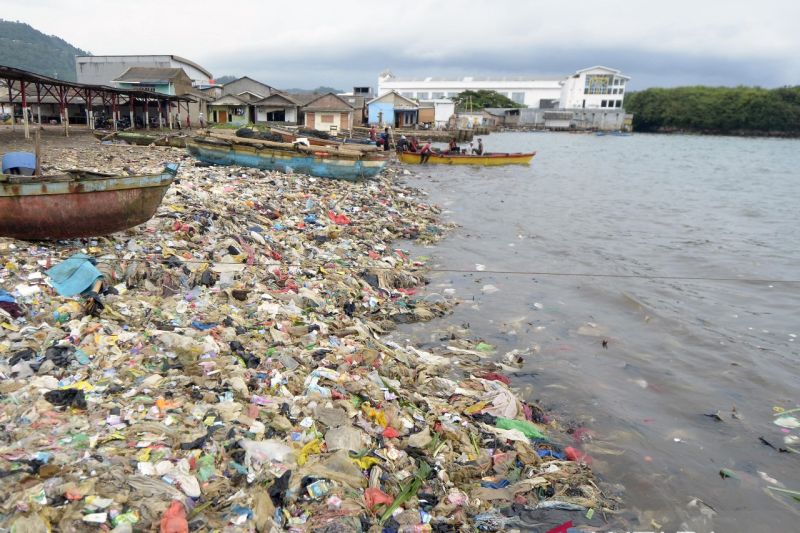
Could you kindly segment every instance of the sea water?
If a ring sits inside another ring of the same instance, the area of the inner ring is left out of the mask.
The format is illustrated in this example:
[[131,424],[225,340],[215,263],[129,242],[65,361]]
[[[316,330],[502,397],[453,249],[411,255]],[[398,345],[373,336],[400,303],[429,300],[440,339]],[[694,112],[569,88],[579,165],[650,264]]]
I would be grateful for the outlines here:
[[[434,345],[447,325],[469,325],[469,334],[497,346],[498,357],[514,348],[528,352],[522,368],[512,372],[513,384],[531,400],[540,400],[566,427],[582,427],[580,443],[563,434],[561,444],[579,446],[593,457],[596,474],[623,494],[629,512],[645,531],[796,531],[800,504],[767,486],[800,490],[800,455],[771,449],[759,437],[779,448],[799,432],[774,425],[775,411],[800,404],[800,140],[638,134],[628,137],[559,133],[500,133],[484,137],[487,152],[538,151],[530,166],[488,167],[413,167],[407,182],[429,193],[429,200],[442,206],[445,219],[460,225],[434,247],[412,249],[415,254],[430,256],[430,292],[453,292],[461,301],[452,315],[428,324],[405,326],[394,335]],[[724,468],[737,477],[722,478]]]

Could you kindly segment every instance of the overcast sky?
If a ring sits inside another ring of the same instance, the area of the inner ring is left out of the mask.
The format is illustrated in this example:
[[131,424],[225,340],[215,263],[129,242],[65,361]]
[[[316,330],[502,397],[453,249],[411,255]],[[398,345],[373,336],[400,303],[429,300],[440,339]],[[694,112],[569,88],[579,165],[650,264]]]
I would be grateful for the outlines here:
[[200,63],[218,77],[227,74],[249,76],[279,88],[331,86],[347,90],[355,85],[376,86],[378,73],[387,68],[399,76],[486,75],[566,75],[578,69],[599,64],[615,68],[632,77],[632,88],[694,84],[779,86],[800,84],[800,0],[574,0],[561,2],[530,0],[414,0],[407,2],[388,0],[304,0],[298,1],[210,0],[0,0],[0,18],[25,22],[45,33],[57,35],[92,54],[176,54]]

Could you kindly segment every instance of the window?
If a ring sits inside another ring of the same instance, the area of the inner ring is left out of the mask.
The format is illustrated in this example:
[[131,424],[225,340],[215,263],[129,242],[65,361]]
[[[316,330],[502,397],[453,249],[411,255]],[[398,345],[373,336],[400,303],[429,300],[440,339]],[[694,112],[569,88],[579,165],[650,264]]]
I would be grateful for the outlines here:
[[601,103],[601,107],[603,108],[607,107],[607,100],[602,100]]
[[330,114],[322,114],[320,118],[321,123],[333,123],[334,121],[334,115]]
[[444,97],[444,92],[433,92],[432,95],[432,99],[440,99]]
[[417,92],[417,98],[420,99],[426,100],[427,99],[430,97],[428,92]]
[[523,104],[525,99],[525,93],[523,92],[513,92],[512,91],[510,99],[516,103]]
[[412,92],[400,92],[401,96],[408,98],[412,98],[414,97],[414,93]]
[[584,89],[584,94],[587,95],[585,94],[589,94],[589,89],[587,88]]
[[619,94],[623,94],[624,92],[624,91],[621,87],[619,90]]
[[617,100],[615,103],[615,107],[620,108],[622,103],[622,101],[621,100]]
[[447,95],[448,98],[456,97],[459,94],[456,92],[448,92]]

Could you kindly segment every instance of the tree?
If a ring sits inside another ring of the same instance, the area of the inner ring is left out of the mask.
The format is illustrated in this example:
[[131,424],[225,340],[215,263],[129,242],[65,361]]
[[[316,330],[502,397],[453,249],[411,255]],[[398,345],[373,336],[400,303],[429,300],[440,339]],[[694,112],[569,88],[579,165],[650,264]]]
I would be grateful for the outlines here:
[[523,108],[527,106],[518,103],[495,91],[489,90],[480,90],[476,91],[468,90],[462,92],[450,99],[456,104],[457,110],[480,110],[486,108]]
[[71,45],[59,37],[46,35],[33,28],[28,24],[8,21],[0,19],[0,65],[3,65],[69,81],[76,81],[75,60],[75,55],[88,55],[86,52]]
[[762,134],[771,133],[800,135],[800,87],[784,87],[770,90],[757,87],[716,87],[694,86],[665,89],[653,88],[628,94],[625,101],[625,109],[634,114],[633,125],[636,131],[682,131],[704,133],[733,133]]

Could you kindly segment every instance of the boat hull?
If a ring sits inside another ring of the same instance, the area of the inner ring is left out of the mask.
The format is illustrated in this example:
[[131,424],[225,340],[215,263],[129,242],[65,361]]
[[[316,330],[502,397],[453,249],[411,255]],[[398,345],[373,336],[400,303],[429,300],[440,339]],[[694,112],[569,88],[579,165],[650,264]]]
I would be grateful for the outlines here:
[[[181,136],[175,136],[171,135],[165,137],[161,135],[145,134],[129,132],[120,132],[115,135],[109,140],[121,140],[129,144],[144,146],[148,146],[152,144],[159,146],[167,146],[179,148],[185,148],[186,144],[186,138]],[[94,136],[100,139],[110,135],[109,132],[95,132]]]
[[105,235],[130,228],[147,221],[154,215],[174,177],[174,173],[165,170],[162,174],[125,177],[103,177],[70,181],[47,182],[46,178],[26,183],[0,183],[0,236],[29,240],[67,239]]
[[[504,165],[529,165],[536,152],[531,153],[501,154],[487,154],[482,156],[474,155],[452,155],[432,153],[426,164],[451,165],[499,166]],[[400,155],[401,162],[408,164],[421,164],[421,153],[403,152]]]
[[194,157],[206,163],[218,165],[237,165],[268,170],[272,170],[290,173],[296,172],[318,177],[354,181],[376,177],[386,165],[386,160],[378,157],[357,159],[334,157],[327,154],[314,155],[269,148],[259,148],[254,146],[233,144],[229,146],[223,144],[198,142],[191,139],[187,144],[187,149]]

